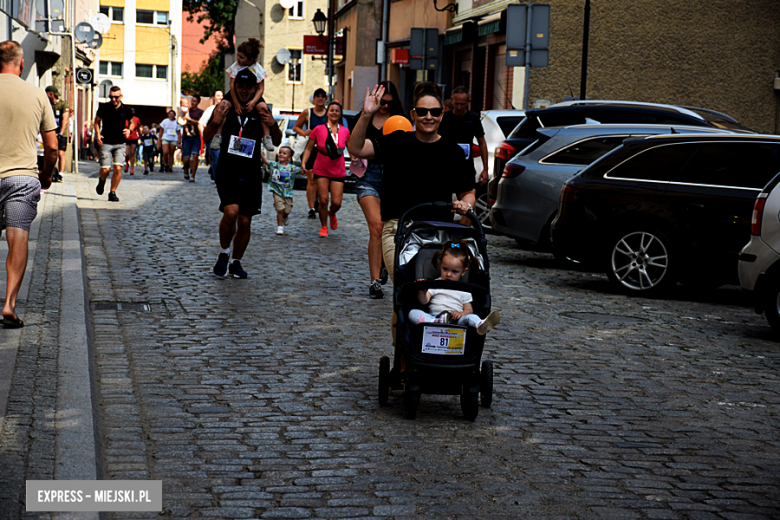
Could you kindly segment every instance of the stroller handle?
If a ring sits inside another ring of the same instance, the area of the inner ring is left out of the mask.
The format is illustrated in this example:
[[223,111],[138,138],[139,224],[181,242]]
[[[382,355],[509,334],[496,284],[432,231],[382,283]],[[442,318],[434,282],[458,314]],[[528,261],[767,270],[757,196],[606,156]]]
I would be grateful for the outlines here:
[[[423,208],[443,208],[453,209],[453,203],[451,202],[435,201],[435,202],[422,203],[411,208],[404,212],[398,222],[397,235],[402,232],[403,225],[409,215]],[[470,219],[472,223],[472,227],[476,227],[480,236],[484,237],[484,230],[482,224],[473,212],[469,210],[464,216]]]

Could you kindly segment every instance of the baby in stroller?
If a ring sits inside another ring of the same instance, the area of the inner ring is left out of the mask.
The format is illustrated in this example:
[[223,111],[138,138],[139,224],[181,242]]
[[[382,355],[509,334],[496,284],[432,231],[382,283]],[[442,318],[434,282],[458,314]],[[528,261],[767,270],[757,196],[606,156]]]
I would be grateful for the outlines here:
[[[491,311],[484,320],[472,312],[472,296],[469,292],[445,289],[423,289],[418,292],[418,301],[423,305],[428,304],[431,314],[418,309],[412,309],[407,316],[412,323],[437,323],[448,324],[452,322],[464,326],[475,327],[478,334],[484,335],[500,322],[500,314],[496,311]],[[439,280],[458,281],[465,275],[472,260],[467,243],[463,241],[451,241],[444,244],[441,252],[435,254],[432,260],[434,266],[439,270],[441,275]]]

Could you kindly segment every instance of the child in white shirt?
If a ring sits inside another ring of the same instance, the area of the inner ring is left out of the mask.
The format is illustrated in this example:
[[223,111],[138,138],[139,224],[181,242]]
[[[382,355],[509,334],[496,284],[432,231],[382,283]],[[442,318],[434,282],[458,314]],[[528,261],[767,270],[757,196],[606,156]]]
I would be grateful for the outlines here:
[[[459,325],[466,325],[476,328],[478,334],[484,335],[499,323],[500,315],[498,311],[492,311],[483,321],[478,315],[474,314],[471,303],[473,299],[469,292],[446,289],[419,290],[418,301],[422,304],[429,304],[430,314],[418,309],[412,309],[407,316],[414,323],[450,323],[450,319]],[[465,274],[472,259],[466,241],[446,242],[441,252],[434,257],[434,261],[440,264],[441,277],[437,280],[460,281]]]

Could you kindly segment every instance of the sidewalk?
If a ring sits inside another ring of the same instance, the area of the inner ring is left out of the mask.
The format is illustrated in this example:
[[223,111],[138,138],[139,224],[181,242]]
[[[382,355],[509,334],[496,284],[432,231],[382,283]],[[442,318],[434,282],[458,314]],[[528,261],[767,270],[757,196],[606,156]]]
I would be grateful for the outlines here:
[[[0,329],[0,469],[0,519],[14,519],[25,515],[25,481],[58,479],[89,480],[98,478],[90,371],[87,317],[85,310],[85,287],[76,192],[66,176],[65,183],[55,184],[41,196],[38,213],[30,232],[28,265],[18,299],[17,313],[25,322],[25,327],[17,330]],[[7,244],[4,238],[0,244],[0,277],[4,288],[6,278],[5,263]],[[78,518],[97,518],[97,514],[79,513]],[[55,518],[68,518],[70,514],[56,514]]]

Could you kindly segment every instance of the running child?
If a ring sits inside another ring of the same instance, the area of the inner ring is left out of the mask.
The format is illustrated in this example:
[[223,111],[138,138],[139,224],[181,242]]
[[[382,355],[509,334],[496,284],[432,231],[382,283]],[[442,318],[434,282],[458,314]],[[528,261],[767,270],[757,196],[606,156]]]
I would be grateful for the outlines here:
[[[418,299],[420,303],[429,305],[430,314],[418,309],[414,309],[409,312],[408,317],[413,323],[442,323],[446,324],[451,322],[476,328],[478,334],[484,335],[499,323],[500,315],[498,311],[493,311],[483,320],[473,313],[472,303],[473,297],[469,292],[445,289],[419,290]],[[441,252],[436,254],[433,259],[433,264],[440,269],[441,276],[437,280],[458,281],[465,275],[472,260],[467,243],[463,241],[454,242],[446,242]]]
[[142,145],[142,154],[144,165],[144,175],[148,175],[149,170],[154,171],[154,165],[156,150],[156,144],[157,138],[156,134],[151,131],[148,125],[144,125],[142,129],[142,133],[140,137]]
[[[257,61],[262,44],[256,38],[250,38],[238,46],[236,54],[236,60],[226,71],[230,76],[230,91],[224,96],[230,99],[237,115],[241,116],[244,112],[249,113],[257,107],[264,109],[268,108],[262,97],[264,90],[264,80],[267,74],[261,65]],[[239,101],[234,90],[236,74],[246,68],[250,69],[257,78],[258,88],[252,100],[242,105]],[[263,125],[264,134],[263,143],[267,151],[272,151],[274,147],[271,136],[270,128]],[[211,142],[210,149],[219,150],[222,140],[222,124]]]
[[289,219],[293,204],[293,187],[295,177],[302,169],[289,163],[293,155],[293,151],[291,147],[287,145],[282,145],[277,152],[277,161],[268,161],[264,153],[262,157],[263,162],[271,168],[272,172],[268,184],[268,189],[273,193],[274,207],[277,212],[277,226],[276,235],[284,235],[284,226],[288,225]]

